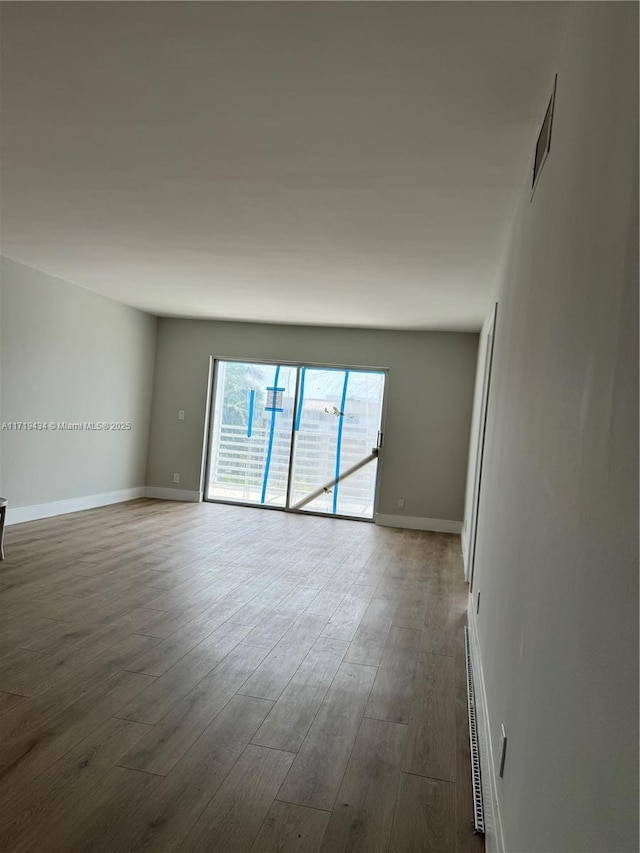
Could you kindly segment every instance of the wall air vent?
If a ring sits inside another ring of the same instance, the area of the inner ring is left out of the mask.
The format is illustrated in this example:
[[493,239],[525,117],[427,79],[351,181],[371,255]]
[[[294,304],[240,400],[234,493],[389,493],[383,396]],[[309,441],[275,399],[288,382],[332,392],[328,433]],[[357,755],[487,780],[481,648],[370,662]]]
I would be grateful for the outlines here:
[[555,103],[557,82],[557,76],[555,74],[553,90],[536,143],[535,150],[532,174],[532,183],[531,188],[533,196],[539,177],[550,150],[553,119]]

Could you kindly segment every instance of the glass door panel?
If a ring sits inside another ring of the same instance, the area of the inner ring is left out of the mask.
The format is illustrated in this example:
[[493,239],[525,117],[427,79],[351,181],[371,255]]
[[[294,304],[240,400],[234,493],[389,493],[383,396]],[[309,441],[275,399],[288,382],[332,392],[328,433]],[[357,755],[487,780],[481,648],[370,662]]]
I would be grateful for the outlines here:
[[[301,367],[298,401],[294,426],[294,452],[291,469],[290,507],[306,511],[373,519],[378,458],[371,458],[377,445],[381,426],[385,373],[372,371],[307,367]],[[338,477],[368,458],[368,462],[341,482],[334,482]]]
[[291,437],[296,392],[297,370],[296,366],[230,361],[215,361],[213,411],[210,441],[206,499],[282,507],[286,506]]

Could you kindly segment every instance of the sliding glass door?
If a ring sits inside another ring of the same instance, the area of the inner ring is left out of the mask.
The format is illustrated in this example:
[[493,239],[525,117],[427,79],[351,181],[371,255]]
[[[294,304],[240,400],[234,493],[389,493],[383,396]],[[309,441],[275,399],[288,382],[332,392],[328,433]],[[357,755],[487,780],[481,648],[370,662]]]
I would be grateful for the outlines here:
[[213,402],[213,413],[206,499],[284,507],[286,503],[293,417],[297,371],[296,367],[270,364],[227,361],[216,361]]
[[[378,438],[381,427],[384,374],[371,371],[302,367],[295,425],[294,453],[291,469],[291,507],[300,510],[366,518],[373,518],[377,469]],[[364,463],[343,480],[339,479],[360,463]]]
[[372,519],[374,511],[385,375],[382,371],[217,360],[215,361],[205,499],[327,514]]

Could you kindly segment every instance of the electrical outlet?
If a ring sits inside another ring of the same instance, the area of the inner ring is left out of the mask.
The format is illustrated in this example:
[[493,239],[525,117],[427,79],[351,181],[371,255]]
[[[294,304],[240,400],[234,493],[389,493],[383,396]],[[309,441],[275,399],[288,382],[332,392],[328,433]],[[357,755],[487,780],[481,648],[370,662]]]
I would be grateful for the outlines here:
[[397,508],[401,510],[404,510],[405,506],[405,499],[403,498],[399,498],[397,504]]
[[173,482],[174,484],[178,484],[180,481],[180,474],[178,473],[174,473],[173,476]]
[[179,410],[178,413],[178,419],[180,420],[184,420],[185,418],[185,411],[183,410]]

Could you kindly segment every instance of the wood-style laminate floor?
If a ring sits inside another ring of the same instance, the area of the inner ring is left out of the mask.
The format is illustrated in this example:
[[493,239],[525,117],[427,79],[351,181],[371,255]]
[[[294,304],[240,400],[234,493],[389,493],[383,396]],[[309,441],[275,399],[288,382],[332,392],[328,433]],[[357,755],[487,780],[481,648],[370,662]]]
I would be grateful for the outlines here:
[[473,834],[463,646],[466,594],[458,536],[377,527],[370,524],[226,506],[141,500],[8,528],[5,563],[0,564],[0,851],[73,851],[206,851],[210,853],[290,853],[483,851],[482,840]]

